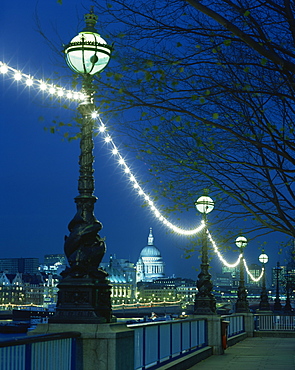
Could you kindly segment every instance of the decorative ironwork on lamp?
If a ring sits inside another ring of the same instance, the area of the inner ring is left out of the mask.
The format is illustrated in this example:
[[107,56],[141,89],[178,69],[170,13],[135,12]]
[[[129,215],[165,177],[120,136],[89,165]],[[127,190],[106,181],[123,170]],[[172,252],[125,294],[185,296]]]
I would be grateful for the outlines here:
[[282,306],[280,301],[279,284],[279,276],[281,271],[280,264],[281,263],[277,262],[277,266],[274,269],[276,273],[276,297],[274,303],[274,311],[282,311]]
[[208,195],[208,191],[206,190],[204,195],[198,198],[198,200],[194,203],[197,209],[202,215],[205,226],[202,231],[202,243],[201,252],[202,250],[201,270],[198,276],[197,285],[198,291],[195,298],[194,311],[195,314],[216,314],[216,301],[214,296],[212,292],[213,288],[213,284],[211,280],[211,275],[209,272],[208,247],[207,228],[206,224],[207,218],[207,214],[211,212],[214,208],[214,202]]
[[270,311],[270,304],[269,304],[267,292],[266,287],[266,274],[265,265],[268,261],[268,257],[263,248],[262,252],[263,253],[259,255],[259,260],[262,265],[262,267],[264,270],[263,276],[262,279],[262,288],[260,297],[259,310],[262,311]]
[[247,291],[245,287],[244,268],[244,249],[247,245],[248,242],[245,236],[240,236],[235,240],[236,245],[240,250],[240,252],[242,255],[239,266],[240,275],[238,291],[237,292],[237,296],[238,296],[236,304],[236,310],[234,310],[238,313],[245,313],[250,312],[249,309],[249,304],[247,298]]

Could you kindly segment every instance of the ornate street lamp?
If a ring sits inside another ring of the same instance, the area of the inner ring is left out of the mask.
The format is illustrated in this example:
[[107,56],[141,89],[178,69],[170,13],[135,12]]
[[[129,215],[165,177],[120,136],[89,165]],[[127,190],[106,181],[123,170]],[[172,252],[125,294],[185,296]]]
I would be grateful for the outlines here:
[[244,272],[244,249],[247,245],[247,240],[244,236],[240,236],[235,241],[236,245],[240,250],[242,257],[239,264],[240,277],[239,282],[238,293],[237,291],[238,298],[236,304],[236,313],[245,313],[249,312],[249,303],[247,299],[247,292],[245,287]]
[[277,267],[274,269],[276,273],[276,296],[274,306],[274,311],[280,311],[282,310],[282,306],[280,302],[279,287],[279,275],[281,270],[279,261],[278,263],[277,261]]
[[194,314],[216,314],[216,301],[214,296],[212,292],[213,286],[210,275],[209,270],[207,229],[206,220],[207,222],[207,214],[211,212],[214,207],[214,203],[212,199],[208,196],[206,191],[204,195],[199,198],[195,203],[197,210],[202,213],[203,221],[205,225],[202,232],[202,250],[201,270],[198,276],[197,286],[198,292],[195,297]]
[[78,110],[82,117],[80,146],[78,190],[79,194],[75,199],[77,211],[74,217],[68,226],[70,233],[65,239],[64,250],[70,266],[62,274],[63,279],[60,281],[56,314],[51,321],[56,322],[71,323],[75,322],[84,323],[97,323],[112,322],[110,291],[110,287],[106,278],[106,273],[98,267],[105,253],[105,243],[98,233],[102,228],[102,224],[94,217],[94,205],[97,199],[93,194],[94,190],[93,163],[94,159],[93,154],[93,133],[95,105],[93,101],[95,91],[92,83],[94,75],[104,69],[109,61],[112,48],[100,37],[95,28],[97,17],[92,10],[85,17],[86,26],[64,49],[67,63],[72,70],[82,76],[82,90],[85,100],[78,106]]
[[268,257],[263,248],[262,253],[259,257],[259,260],[262,265],[262,268],[264,271],[262,279],[262,288],[260,297],[259,310],[262,311],[270,311],[270,305],[268,301],[268,297],[266,287],[266,274],[265,265],[268,261]]

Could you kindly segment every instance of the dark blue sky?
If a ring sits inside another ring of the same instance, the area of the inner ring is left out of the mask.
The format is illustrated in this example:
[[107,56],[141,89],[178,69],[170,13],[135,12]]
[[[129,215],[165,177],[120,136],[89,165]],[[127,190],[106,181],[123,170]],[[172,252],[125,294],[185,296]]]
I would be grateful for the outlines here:
[[[75,205],[73,199],[77,194],[79,143],[62,141],[60,134],[51,134],[44,131],[44,125],[49,124],[56,117],[67,120],[71,115],[61,107],[54,105],[38,91],[26,88],[5,76],[0,75],[0,155],[1,161],[0,184],[0,258],[11,257],[37,257],[43,259],[44,254],[53,253],[63,253],[63,235],[68,234],[67,225],[75,213]],[[130,187],[127,180],[101,140],[98,137],[95,141],[95,172],[96,186],[95,195],[99,198],[96,204],[95,215],[104,225],[100,235],[106,238],[108,251],[104,261],[113,253],[119,258],[129,258],[133,263],[137,261],[140,251],[147,243],[149,228],[153,228],[156,246],[160,249],[166,266],[166,274],[195,278],[197,274],[193,268],[199,266],[198,254],[187,260],[182,257],[186,237],[174,236],[157,220],[147,208],[142,208],[142,202]],[[0,60],[37,78],[52,78],[55,71],[62,71],[62,62],[37,31],[35,12],[37,12],[41,24],[48,37],[58,44],[67,43],[75,36],[86,9],[90,9],[91,1],[64,0],[61,6],[55,1],[18,1],[2,3],[0,18],[1,25],[0,38]],[[199,215],[192,213],[183,217],[182,227],[186,228],[197,225],[201,219]],[[256,263],[259,252],[255,242],[246,252],[248,263]],[[271,255],[270,266],[277,262],[277,246]],[[45,122],[38,120],[41,116],[45,118]],[[231,261],[237,256],[232,254]],[[104,30],[99,30],[102,36]]]

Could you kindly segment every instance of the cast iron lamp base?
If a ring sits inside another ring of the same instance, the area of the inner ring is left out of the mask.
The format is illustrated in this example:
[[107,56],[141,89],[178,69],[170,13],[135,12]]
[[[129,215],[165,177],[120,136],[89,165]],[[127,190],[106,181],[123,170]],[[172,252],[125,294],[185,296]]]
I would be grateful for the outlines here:
[[110,293],[111,295],[111,289],[106,278],[106,273],[101,270],[98,277],[94,278],[83,278],[67,277],[62,280],[58,286],[59,290],[58,295],[58,302],[55,315],[50,320],[50,322],[59,323],[93,323],[97,324],[115,322],[116,318],[112,316]]

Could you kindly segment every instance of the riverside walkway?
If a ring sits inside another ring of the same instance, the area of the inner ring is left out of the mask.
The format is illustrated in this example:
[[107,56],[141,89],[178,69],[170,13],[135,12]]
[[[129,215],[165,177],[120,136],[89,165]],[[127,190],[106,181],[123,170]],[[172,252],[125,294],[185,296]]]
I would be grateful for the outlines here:
[[188,370],[241,370],[295,370],[295,338],[273,337],[254,337],[252,338],[248,338],[226,349],[224,355],[213,355],[190,368]]

